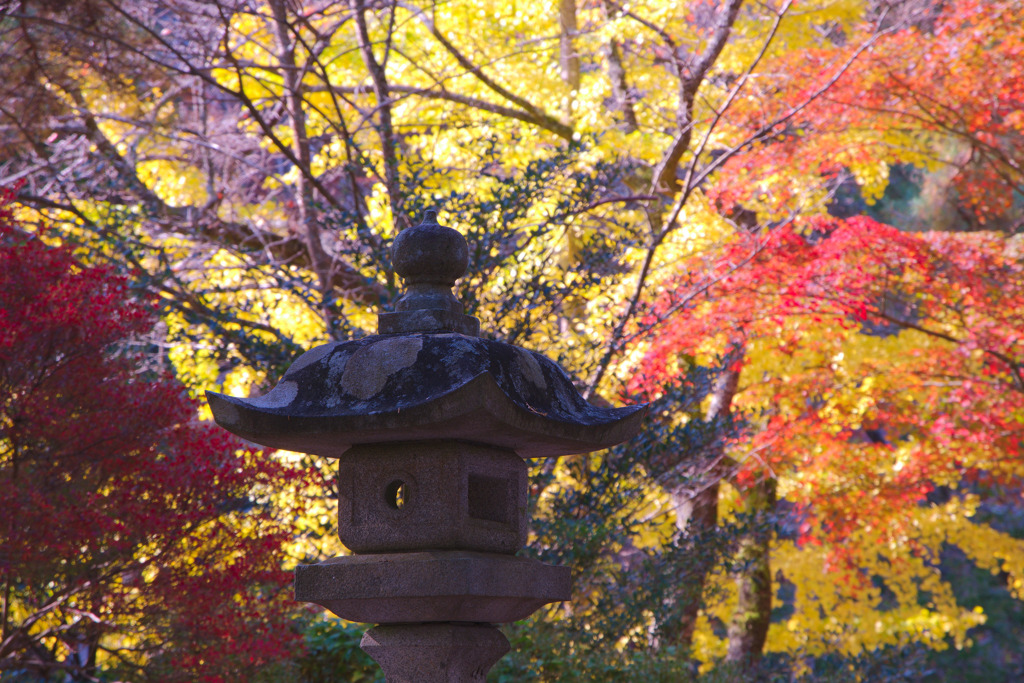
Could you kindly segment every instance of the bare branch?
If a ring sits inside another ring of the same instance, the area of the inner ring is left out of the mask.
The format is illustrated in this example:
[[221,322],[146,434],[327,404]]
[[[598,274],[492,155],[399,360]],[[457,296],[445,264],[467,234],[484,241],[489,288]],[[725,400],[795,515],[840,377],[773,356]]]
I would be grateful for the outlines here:
[[677,115],[679,131],[655,168],[651,187],[652,191],[676,193],[680,186],[676,173],[681,158],[690,145],[693,127],[693,112],[696,93],[703,83],[709,70],[723,50],[729,38],[743,0],[728,0],[724,6],[720,9],[713,36],[685,78],[680,73],[679,96]]

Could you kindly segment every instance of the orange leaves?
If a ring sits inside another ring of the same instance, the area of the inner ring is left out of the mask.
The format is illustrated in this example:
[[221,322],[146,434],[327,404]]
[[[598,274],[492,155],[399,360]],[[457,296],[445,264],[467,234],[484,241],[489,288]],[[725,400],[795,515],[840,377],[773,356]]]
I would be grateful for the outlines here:
[[[765,68],[763,91],[738,100],[730,111],[728,147],[745,138],[754,141],[729,158],[709,183],[706,192],[726,214],[741,206],[767,217],[806,211],[827,200],[821,192],[834,189],[844,177],[852,178],[869,204],[882,196],[891,164],[905,164],[948,174],[943,181],[956,190],[951,202],[966,212],[963,218],[973,227],[1013,222],[1014,195],[1024,189],[1024,171],[1018,161],[1024,153],[1024,38],[1018,27],[1024,22],[1024,5],[1008,0],[986,4],[978,11],[974,1],[944,2],[931,19],[919,18],[919,24],[888,23],[884,29],[865,22],[843,26],[844,40],[823,42],[806,50],[780,51]],[[785,123],[765,130],[766,122]]]

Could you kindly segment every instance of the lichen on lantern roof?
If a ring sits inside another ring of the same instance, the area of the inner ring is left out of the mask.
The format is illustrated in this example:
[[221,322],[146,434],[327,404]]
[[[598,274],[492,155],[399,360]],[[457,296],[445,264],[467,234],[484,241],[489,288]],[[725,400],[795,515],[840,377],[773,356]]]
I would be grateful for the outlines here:
[[300,356],[273,390],[259,398],[243,399],[208,393],[218,424],[261,445],[337,457],[354,444],[429,439],[455,439],[508,447],[523,457],[542,457],[594,451],[620,442],[636,433],[646,406],[600,409],[584,400],[558,365],[541,355],[510,344],[453,333],[372,336],[359,340],[322,345]]

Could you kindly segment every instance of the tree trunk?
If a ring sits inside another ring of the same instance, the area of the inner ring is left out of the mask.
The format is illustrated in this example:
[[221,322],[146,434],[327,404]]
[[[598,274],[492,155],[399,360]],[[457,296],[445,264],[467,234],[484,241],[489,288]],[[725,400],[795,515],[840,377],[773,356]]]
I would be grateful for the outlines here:
[[[707,578],[714,566],[715,557],[705,554],[696,554],[690,576],[686,577],[688,584],[680,599],[682,603],[677,621],[666,628],[661,628],[661,636],[665,644],[672,644],[683,650],[690,650]],[[695,496],[690,489],[676,489],[669,494],[676,511],[676,525],[679,533],[693,539],[709,536],[716,531],[718,519],[719,482],[715,481]],[[699,541],[693,545],[699,546]]]
[[580,67],[579,58],[575,50],[573,39],[577,31],[576,5],[574,0],[559,0],[559,17],[560,33],[559,40],[561,77],[574,92],[580,88]]
[[[608,78],[611,86],[613,106],[622,118],[621,128],[626,132],[635,132],[638,128],[638,124],[633,106],[631,101],[625,68],[623,64],[621,50],[618,43],[614,40],[609,40],[602,49]],[[609,20],[613,13],[610,4],[610,0],[602,0],[601,7],[605,21]]]
[[[663,643],[675,645],[684,651],[690,649],[707,579],[716,562],[714,555],[700,552],[700,539],[712,536],[716,531],[718,520],[719,481],[723,474],[721,463],[724,456],[724,440],[718,439],[713,450],[702,463],[711,465],[702,473],[689,472],[680,485],[668,492],[676,513],[676,525],[679,535],[693,540],[697,551],[693,557],[693,565],[684,579],[688,584],[679,599],[682,603],[673,620],[658,626]],[[741,361],[744,351],[742,345],[734,344],[732,350],[724,359],[723,368],[715,383],[710,399],[706,420],[711,422],[728,418],[739,381]]]
[[[2,628],[0,628],[0,650],[7,640],[9,633],[10,607],[12,598],[14,570],[12,566],[16,543],[15,534],[17,529],[16,522],[18,510],[16,506],[8,515],[8,527],[6,537],[6,548],[4,552],[9,556],[3,557],[4,571],[4,588],[2,608]],[[18,450],[13,438],[10,442],[11,462],[11,471],[10,478],[12,486],[12,490],[16,490],[18,474]],[[0,652],[0,659],[2,659],[2,652]]]
[[[368,10],[365,0],[351,0],[350,5],[355,20],[356,36],[363,62],[370,76],[377,103],[378,132],[381,144],[381,152],[384,170],[384,183],[391,206],[394,235],[412,225],[411,217],[405,216],[404,205],[404,196],[401,186],[399,167],[399,139],[392,120],[392,105],[386,65],[389,57],[390,39],[385,42],[384,54],[379,60],[374,53],[366,16]],[[393,30],[393,21],[389,26],[389,31]]]
[[726,661],[736,663],[745,668],[750,668],[757,664],[762,654],[769,626],[772,606],[772,581],[770,561],[771,525],[769,520],[776,504],[776,482],[772,477],[754,485],[745,492],[741,511],[748,515],[750,527],[739,540],[739,546],[734,560],[736,568],[733,573],[738,590],[738,603],[727,628],[728,646]]
[[[275,35],[278,45],[281,74],[284,85],[284,97],[291,125],[293,142],[292,149],[295,157],[303,169],[311,169],[311,151],[303,102],[302,77],[295,58],[295,42],[290,34],[287,9],[285,0],[273,0],[270,4],[274,18]],[[317,276],[323,302],[321,313],[328,329],[332,329],[331,319],[333,314],[328,302],[332,299],[331,259],[324,248],[320,232],[319,217],[315,215],[314,200],[314,188],[306,174],[299,172],[297,182],[298,195],[296,201],[302,233],[305,239],[313,271]]]

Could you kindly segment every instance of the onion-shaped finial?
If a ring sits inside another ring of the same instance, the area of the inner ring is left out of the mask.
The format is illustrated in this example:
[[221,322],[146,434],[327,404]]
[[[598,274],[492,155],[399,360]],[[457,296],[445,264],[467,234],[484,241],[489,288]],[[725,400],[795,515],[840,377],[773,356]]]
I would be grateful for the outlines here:
[[475,336],[479,333],[479,322],[475,317],[464,315],[464,308],[452,292],[456,280],[464,275],[468,266],[469,249],[466,240],[459,231],[437,224],[437,211],[427,210],[420,224],[402,231],[394,240],[391,251],[393,268],[403,279],[406,289],[404,294],[396,303],[396,313],[381,314],[378,326],[380,334],[419,332],[455,332]]

